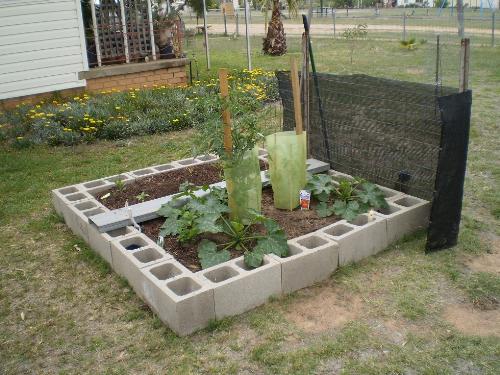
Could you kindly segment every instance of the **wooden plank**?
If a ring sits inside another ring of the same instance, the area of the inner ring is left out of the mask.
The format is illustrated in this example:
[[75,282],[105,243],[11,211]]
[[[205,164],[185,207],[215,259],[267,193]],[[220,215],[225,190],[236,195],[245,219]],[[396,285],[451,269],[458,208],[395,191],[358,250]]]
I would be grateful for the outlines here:
[[[132,218],[138,223],[154,219],[158,217],[157,211],[162,205],[167,203],[172,200],[173,195],[164,197],[130,206],[127,209],[123,208],[89,217],[89,222],[97,227],[100,232],[106,232],[111,230],[118,229],[131,224],[129,209],[132,213]],[[307,159],[308,172],[314,174],[328,171],[330,168],[329,164],[315,159]],[[261,171],[261,179],[264,187],[269,185],[269,180],[266,175],[266,171]],[[218,183],[212,184],[209,186],[225,187],[225,182],[223,181]],[[206,194],[202,189],[194,193],[198,196]]]
[[0,83],[3,86],[7,86],[11,84],[21,84],[21,82],[30,81],[34,83],[38,79],[46,77],[56,77],[60,75],[68,74],[72,73],[77,80],[78,72],[83,71],[83,64],[80,59],[78,63],[69,65],[50,67],[49,68],[29,70],[26,71],[0,75]]
[[76,19],[66,19],[64,20],[60,20],[45,22],[29,23],[21,25],[10,25],[6,26],[2,25],[0,27],[0,37],[12,35],[18,35],[21,33],[25,34],[30,33],[35,33],[47,31],[66,29],[74,28],[76,24]]
[[35,23],[40,22],[48,22],[53,21],[77,19],[77,14],[75,9],[72,10],[62,11],[38,14],[15,15],[8,17],[0,17],[0,27],[14,25],[18,25],[23,26],[27,24]]
[[78,39],[77,44],[80,45],[79,36],[80,38],[79,31],[75,24],[75,27],[68,29],[47,31],[38,33],[24,34],[13,35],[5,36],[0,38],[0,46],[11,45],[16,45],[24,43],[25,50],[30,50],[29,44],[36,44],[36,42],[44,40],[48,40],[52,41],[53,46],[57,46],[58,40],[60,38],[65,38],[72,37]]
[[459,92],[463,92],[468,90],[469,73],[470,53],[470,42],[469,38],[465,38],[461,40],[460,61],[460,67],[459,88]]
[[227,106],[229,94],[228,77],[228,70],[224,68],[219,69],[220,92],[223,102],[223,109],[222,116],[224,124],[224,143],[225,151],[227,155],[232,155],[232,150],[233,146],[232,144],[231,121],[230,112]]
[[[33,60],[8,64],[1,65],[0,73],[0,77],[7,75],[16,76],[12,73],[17,73],[30,74],[28,72],[35,70],[40,72],[45,71],[46,68],[62,67],[70,65],[82,64],[82,57],[79,50],[78,53],[74,55],[64,56],[60,57],[38,58]],[[21,77],[28,77],[28,75],[21,75]],[[0,80],[1,83],[1,77]]]
[[[63,48],[53,48],[37,51],[23,51],[9,54],[0,52],[0,66],[15,63],[20,63],[29,61],[49,59],[80,54],[80,46],[74,45],[70,45]],[[0,69],[3,73],[2,67]]]
[[48,51],[58,49],[63,49],[76,46],[80,44],[79,38],[71,37],[67,38],[63,38],[57,39],[57,44],[52,40],[39,41],[29,47],[32,47],[27,50],[25,43],[0,46],[0,56],[4,57],[12,54],[35,53],[39,51]]
[[75,79],[75,74],[72,73],[53,77],[46,77],[35,81],[27,80],[23,82],[16,83],[0,86],[0,100],[15,97],[43,93],[53,91],[85,86],[85,82]]
[[0,24],[2,24],[1,18],[8,18],[23,15],[38,15],[39,19],[41,14],[44,14],[44,18],[46,13],[58,13],[62,11],[76,11],[76,5],[74,1],[68,0],[66,1],[60,1],[56,3],[46,3],[40,2],[33,4],[15,5],[8,7],[4,7],[0,13]]
[[302,121],[302,116],[300,94],[300,89],[298,71],[296,58],[292,57],[291,60],[291,76],[292,90],[294,106],[295,126],[296,134],[298,135],[302,134],[303,130]]

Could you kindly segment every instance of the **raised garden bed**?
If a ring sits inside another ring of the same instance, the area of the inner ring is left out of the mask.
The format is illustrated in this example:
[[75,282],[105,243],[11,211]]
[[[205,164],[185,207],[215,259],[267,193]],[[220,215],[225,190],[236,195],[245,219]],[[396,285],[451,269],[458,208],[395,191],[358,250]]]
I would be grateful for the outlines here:
[[[149,176],[145,176],[122,186],[115,186],[106,191],[96,195],[99,202],[111,210],[124,207],[127,201],[129,205],[131,205],[174,194],[179,192],[179,185],[185,182],[199,186],[212,184],[224,180],[222,166],[219,161],[214,161],[209,163],[197,164],[183,168],[169,170]],[[267,162],[260,160],[261,171],[267,169]]]
[[[156,244],[155,222],[143,224],[146,233],[139,232],[124,221],[121,227],[101,231],[94,223],[97,216],[117,213],[122,210],[110,210],[95,198],[115,187],[117,179],[124,180],[126,185],[165,172],[165,176],[190,165],[205,162],[201,160],[193,162],[184,160],[169,163],[168,170],[162,170],[163,166],[154,166],[54,190],[53,194],[55,210],[63,216],[68,226],[106,260],[117,273],[125,278],[136,292],[169,327],[180,335],[185,335],[207,326],[211,320],[241,313],[266,302],[269,297],[291,292],[327,278],[339,266],[358,261],[379,252],[392,242],[427,225],[429,202],[386,188],[382,189],[390,206],[373,215],[363,214],[351,220],[337,220],[334,216],[319,220],[314,211],[302,212],[298,211],[273,213],[271,191],[264,188],[263,201],[264,214],[277,220],[285,231],[288,238],[289,255],[282,258],[273,254],[265,256],[263,263],[259,268],[249,268],[240,256],[212,267],[200,270],[196,258],[185,261],[173,251],[166,251]],[[131,205],[131,212],[140,216],[142,211],[135,209],[152,203]],[[332,177],[349,177],[330,170]]]
[[[272,187],[263,189],[262,196],[262,214],[266,217],[275,220],[284,231],[288,239],[290,239],[314,232],[339,220],[337,217],[333,216],[322,218],[318,216],[315,210],[318,203],[315,199],[312,200],[310,210],[302,210],[298,208],[292,211],[275,209],[274,205]],[[222,243],[227,241],[227,236],[219,234],[215,235],[205,234],[186,244],[182,244],[173,236],[166,236],[164,239],[164,244],[163,248],[187,268],[194,272],[201,270],[201,265],[198,259],[198,245],[202,239],[209,239],[217,243]],[[141,229],[150,239],[156,242],[159,236],[160,228],[166,219],[160,218],[141,223]],[[231,249],[231,257],[236,258],[243,255],[243,251]]]

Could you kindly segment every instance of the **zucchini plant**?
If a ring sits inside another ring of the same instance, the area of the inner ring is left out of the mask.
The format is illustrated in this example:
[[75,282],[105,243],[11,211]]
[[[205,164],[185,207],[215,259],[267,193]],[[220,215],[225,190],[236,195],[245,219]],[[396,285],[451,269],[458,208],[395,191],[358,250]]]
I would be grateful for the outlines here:
[[312,196],[319,201],[316,207],[317,214],[321,217],[327,217],[335,214],[340,217],[347,220],[354,220],[359,214],[364,213],[372,209],[386,208],[388,206],[383,193],[376,185],[362,179],[355,178],[351,180],[345,179],[338,180],[338,185],[335,184],[331,176],[324,174],[318,174],[314,175],[308,175],[308,180],[306,189],[311,191]]
[[[166,219],[160,230],[159,234],[163,237],[168,235],[176,237],[178,241],[184,244],[194,240],[201,239],[198,245],[198,257],[202,268],[207,268],[229,260],[231,250],[243,252],[245,264],[252,269],[261,266],[265,254],[273,253],[281,257],[288,255],[288,248],[286,235],[277,222],[254,211],[252,213],[250,222],[244,224],[238,221],[230,220],[228,213],[227,193],[225,189],[206,186],[200,187],[184,183],[180,187],[180,193],[175,196],[173,200],[161,207],[158,213]],[[225,242],[220,244],[202,237],[206,233],[224,234]],[[194,193],[198,190],[202,190],[206,192],[202,197]],[[188,200],[182,205],[181,199]]]

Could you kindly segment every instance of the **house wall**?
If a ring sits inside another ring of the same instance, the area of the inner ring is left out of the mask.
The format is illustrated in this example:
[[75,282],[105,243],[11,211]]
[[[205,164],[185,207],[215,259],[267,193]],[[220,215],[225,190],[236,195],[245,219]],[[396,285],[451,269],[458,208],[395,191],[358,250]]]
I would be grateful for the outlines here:
[[80,0],[0,0],[0,100],[81,87],[85,87],[85,80],[79,79],[78,72],[88,70]]

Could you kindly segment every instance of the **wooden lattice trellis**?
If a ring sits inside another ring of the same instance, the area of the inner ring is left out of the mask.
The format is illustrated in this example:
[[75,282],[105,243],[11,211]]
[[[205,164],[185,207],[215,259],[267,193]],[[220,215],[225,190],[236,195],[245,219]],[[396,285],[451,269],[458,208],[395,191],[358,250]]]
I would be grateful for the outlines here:
[[[171,20],[166,23],[159,19],[153,19],[151,0],[101,0],[97,3],[93,0],[92,5],[94,38],[98,65],[145,61],[152,57],[154,61],[160,51],[160,58],[166,58],[179,57],[182,52],[182,22],[178,20]],[[166,54],[161,52],[163,46],[159,48],[159,43],[155,43],[155,38],[160,42],[159,34],[169,34],[168,42],[171,52]]]

